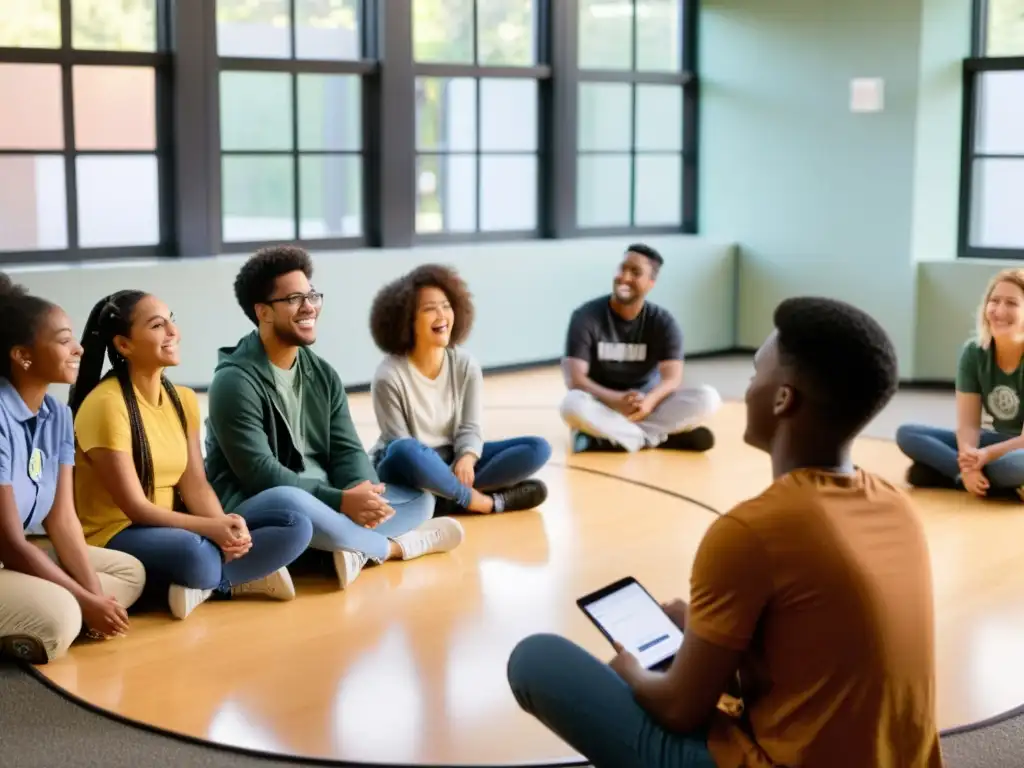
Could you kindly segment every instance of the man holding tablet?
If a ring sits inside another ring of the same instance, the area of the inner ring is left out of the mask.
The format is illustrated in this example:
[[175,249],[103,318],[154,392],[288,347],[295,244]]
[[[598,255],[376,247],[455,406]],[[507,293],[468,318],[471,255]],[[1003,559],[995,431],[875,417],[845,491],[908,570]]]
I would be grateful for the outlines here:
[[[659,636],[649,606],[628,579],[580,600],[580,606],[616,645],[617,655],[608,666],[565,639],[542,635],[526,639],[513,651],[507,670],[518,703],[600,768],[942,768],[935,710],[934,625],[931,569],[925,536],[907,497],[893,485],[854,466],[849,455],[854,438],[893,396],[898,382],[896,354],[883,329],[865,313],[839,301],[803,298],[784,301],[775,312],[775,329],[755,357],[755,374],[748,388],[746,442],[771,455],[774,482],[759,496],[735,507],[711,526],[700,545],[692,570],[689,609],[666,608],[684,637],[666,671],[646,657],[642,646]],[[729,712],[719,702],[738,676],[743,712]],[[639,616],[646,629],[623,629],[624,624]],[[620,600],[602,603],[611,594]]]

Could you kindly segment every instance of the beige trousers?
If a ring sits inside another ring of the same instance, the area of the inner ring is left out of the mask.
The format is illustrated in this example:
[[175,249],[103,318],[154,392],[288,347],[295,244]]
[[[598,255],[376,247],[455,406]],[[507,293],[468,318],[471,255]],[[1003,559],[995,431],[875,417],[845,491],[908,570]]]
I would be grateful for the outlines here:
[[[35,639],[44,647],[49,661],[62,657],[82,631],[83,621],[81,609],[75,597],[66,589],[50,581],[3,568],[0,564],[0,638],[20,635]],[[113,550],[89,546],[88,551],[89,562],[96,571],[104,594],[115,597],[124,608],[130,607],[141,595],[145,581],[145,572],[141,562],[129,555]],[[32,538],[33,543],[45,550],[57,561],[52,545],[44,538]]]

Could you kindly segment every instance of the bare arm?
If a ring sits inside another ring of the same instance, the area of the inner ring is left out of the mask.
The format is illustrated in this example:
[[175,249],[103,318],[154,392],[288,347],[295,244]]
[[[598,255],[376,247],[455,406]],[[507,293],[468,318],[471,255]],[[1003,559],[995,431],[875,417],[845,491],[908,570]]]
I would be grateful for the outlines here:
[[956,394],[957,425],[956,434],[958,447],[961,451],[965,448],[975,448],[979,445],[981,427],[982,405],[980,395],[973,393],[958,392]]
[[75,512],[73,493],[73,466],[65,464],[60,466],[55,499],[52,509],[43,522],[43,526],[63,568],[74,580],[92,594],[102,595],[103,591],[97,575],[89,561],[87,546],[82,528]]
[[658,367],[660,378],[659,384],[650,390],[644,398],[650,402],[650,411],[657,407],[663,400],[682,386],[683,378],[683,362],[679,360],[668,360],[660,362]]
[[572,357],[564,357],[561,366],[564,380],[568,389],[573,390],[581,390],[589,394],[609,407],[619,410],[619,404],[623,401],[625,393],[603,387],[599,385],[589,378],[589,363],[585,360]]
[[188,461],[186,469],[179,481],[178,488],[186,507],[191,515],[208,518],[221,518],[226,513],[206,476],[197,432],[189,429],[188,438]]

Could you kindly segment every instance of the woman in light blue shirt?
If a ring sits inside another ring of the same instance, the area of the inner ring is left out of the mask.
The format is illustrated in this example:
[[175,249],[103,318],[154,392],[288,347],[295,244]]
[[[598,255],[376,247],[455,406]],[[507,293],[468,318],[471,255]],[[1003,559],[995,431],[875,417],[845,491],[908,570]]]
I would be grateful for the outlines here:
[[[74,507],[73,486],[74,443],[73,422],[69,408],[47,392],[50,385],[74,383],[82,350],[70,328],[70,322],[64,310],[15,286],[6,275],[0,274],[0,565],[0,654],[39,664],[60,657],[83,631],[94,640],[126,634],[128,627],[127,609],[140,597],[144,584],[144,569],[137,559],[116,551],[87,547]],[[45,532],[45,536],[31,535],[36,529]]]

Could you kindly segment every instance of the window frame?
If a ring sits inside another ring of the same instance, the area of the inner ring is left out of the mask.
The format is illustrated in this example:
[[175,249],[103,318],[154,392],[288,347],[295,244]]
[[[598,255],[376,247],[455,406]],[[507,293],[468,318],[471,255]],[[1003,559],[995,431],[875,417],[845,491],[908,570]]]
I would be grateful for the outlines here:
[[976,143],[980,114],[980,82],[986,73],[995,72],[1017,71],[1024,72],[1024,55],[1009,57],[988,56],[986,52],[987,42],[989,5],[987,0],[974,0],[971,36],[971,56],[962,62],[962,121],[959,193],[958,258],[974,259],[1024,260],[1024,245],[1018,248],[999,248],[976,246],[971,243],[975,188],[974,179],[974,167],[976,159],[989,157],[1000,158],[1018,158],[1024,161],[1024,153],[1017,155],[993,155],[977,150]]
[[[0,265],[21,265],[88,262],[101,260],[167,257],[174,253],[174,225],[173,108],[171,37],[168,0],[154,0],[156,19],[156,36],[154,51],[126,51],[78,49],[72,47],[73,29],[72,0],[59,0],[61,39],[59,48],[0,47],[0,64],[35,64],[60,66],[63,148],[58,150],[20,149],[0,148],[0,157],[21,156],[42,156],[59,157],[63,159],[67,248],[57,249],[0,250]],[[80,241],[77,170],[77,158],[89,156],[153,156],[157,160],[159,241],[154,244],[118,246],[81,246]],[[146,67],[154,71],[155,145],[153,150],[76,149],[74,102],[74,71],[77,66],[105,67]]]

